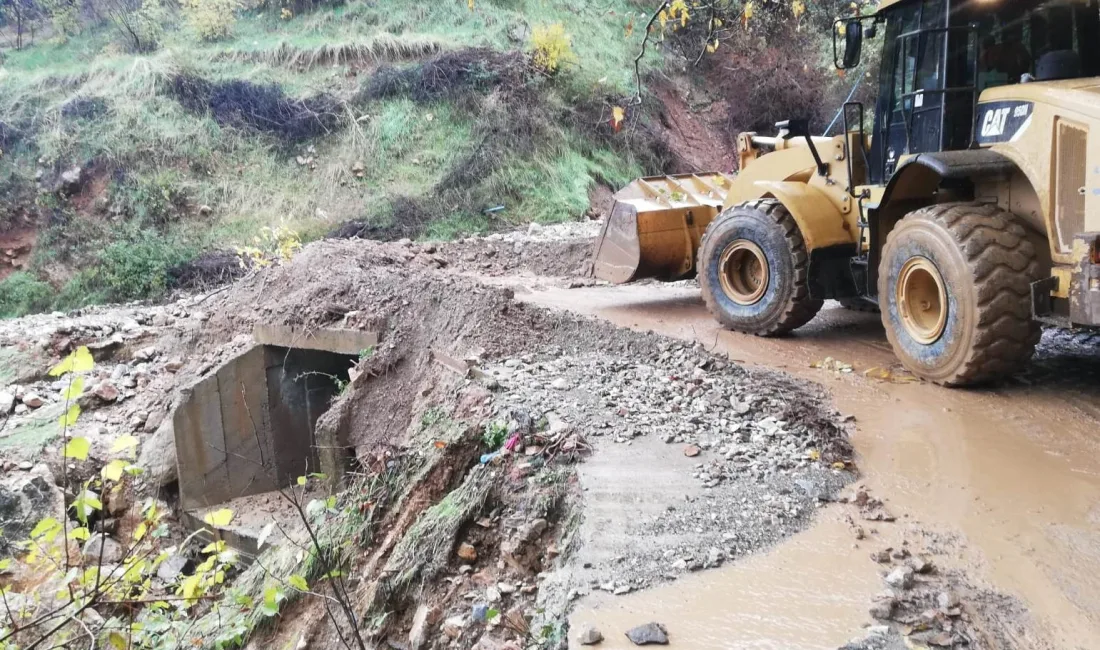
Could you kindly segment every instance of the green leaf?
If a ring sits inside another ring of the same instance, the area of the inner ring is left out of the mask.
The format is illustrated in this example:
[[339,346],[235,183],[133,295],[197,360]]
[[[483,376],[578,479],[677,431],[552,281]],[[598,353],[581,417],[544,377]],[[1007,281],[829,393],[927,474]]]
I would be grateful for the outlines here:
[[320,480],[324,480],[327,479],[327,475],[328,474],[315,472],[316,473],[311,473],[308,475],[311,479],[312,478]]
[[81,346],[74,351],[59,364],[50,369],[49,375],[55,377],[70,373],[78,373],[90,371],[94,366],[94,359],[86,346]]
[[77,517],[83,524],[87,524],[88,518],[93,512],[102,509],[102,503],[95,494],[85,489],[74,499],[73,505],[77,511]]
[[125,450],[136,447],[139,443],[139,439],[131,435],[125,435],[116,439],[111,449],[111,453],[118,453]]
[[83,541],[89,539],[90,535],[88,528],[84,527],[77,527],[69,532],[69,538],[74,540]]
[[83,376],[78,376],[71,379],[69,386],[61,393],[63,399],[67,401],[73,400],[82,394],[85,382]]
[[116,459],[104,466],[101,471],[102,476],[106,480],[117,482],[121,479],[127,465],[126,461],[120,459]]
[[307,478],[304,476],[299,476],[297,479],[297,485],[302,486],[306,485],[307,483]]
[[[64,447],[64,457],[83,461],[87,459],[90,448],[90,443],[85,437],[75,437],[68,440]],[[77,408],[75,404],[73,408]]]
[[487,611],[486,616],[486,620],[489,621],[495,620],[496,618],[500,616],[500,610],[492,608]]
[[43,539],[48,542],[53,540],[56,536],[63,528],[61,523],[56,518],[48,517],[39,521],[30,533],[30,538],[35,539]]
[[298,575],[290,575],[287,580],[288,583],[296,589],[300,591],[308,591],[308,583],[302,576]]
[[234,514],[232,510],[223,508],[205,515],[203,519],[206,524],[215,527],[225,527],[229,525],[234,518]]
[[205,554],[220,553],[225,550],[226,546],[226,542],[223,540],[216,540],[218,541],[212,542],[204,547],[201,552]]
[[13,562],[11,558],[5,558],[0,561],[0,573],[7,572],[11,567]]

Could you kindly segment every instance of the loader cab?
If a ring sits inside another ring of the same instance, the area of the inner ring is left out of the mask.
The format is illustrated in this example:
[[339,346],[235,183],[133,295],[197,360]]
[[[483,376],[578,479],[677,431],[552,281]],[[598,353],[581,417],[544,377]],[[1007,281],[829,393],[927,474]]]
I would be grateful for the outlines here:
[[883,185],[890,179],[903,155],[975,148],[982,145],[978,100],[984,89],[1011,84],[1032,83],[1100,75],[1100,3],[1096,0],[916,0],[886,0],[874,16],[838,21],[833,40],[844,53],[836,59],[840,69],[858,66],[862,54],[881,47],[880,69],[870,149],[866,153],[868,184]]

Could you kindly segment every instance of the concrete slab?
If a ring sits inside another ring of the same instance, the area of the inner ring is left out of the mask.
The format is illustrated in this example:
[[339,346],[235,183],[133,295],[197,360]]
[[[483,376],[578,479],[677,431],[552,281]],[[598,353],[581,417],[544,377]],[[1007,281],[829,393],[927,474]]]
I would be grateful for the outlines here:
[[299,349],[318,350],[347,355],[358,356],[361,352],[378,345],[379,332],[339,328],[308,329],[299,327],[261,324],[254,327],[253,337],[257,344]]

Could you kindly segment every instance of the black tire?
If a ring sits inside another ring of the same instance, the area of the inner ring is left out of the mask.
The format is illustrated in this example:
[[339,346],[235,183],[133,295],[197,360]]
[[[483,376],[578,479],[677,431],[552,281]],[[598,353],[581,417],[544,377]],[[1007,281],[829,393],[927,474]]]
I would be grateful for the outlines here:
[[[1015,217],[994,205],[970,203],[947,203],[920,209],[906,216],[890,233],[882,253],[878,285],[883,324],[894,351],[905,366],[919,376],[939,384],[957,386],[988,382],[1021,369],[1031,357],[1041,335],[1041,327],[1031,319],[1030,283],[1040,278],[1041,268],[1035,247]],[[928,342],[919,341],[921,330],[913,327],[912,306],[899,306],[898,277],[915,264],[925,264],[919,258],[930,261],[941,277],[946,309],[938,337]]]
[[[733,207],[719,215],[708,227],[702,239],[697,262],[697,273],[708,310],[725,328],[765,336],[773,336],[785,334],[809,322],[822,307],[823,301],[809,298],[808,279],[809,256],[797,224],[787,209],[776,200],[758,200]],[[724,288],[720,279],[723,253],[734,243],[745,241],[754,243],[767,261],[767,279],[760,298],[751,304],[737,303]]]
[[838,300],[839,304],[846,310],[871,313],[880,313],[879,305],[874,302],[865,298],[844,298]]

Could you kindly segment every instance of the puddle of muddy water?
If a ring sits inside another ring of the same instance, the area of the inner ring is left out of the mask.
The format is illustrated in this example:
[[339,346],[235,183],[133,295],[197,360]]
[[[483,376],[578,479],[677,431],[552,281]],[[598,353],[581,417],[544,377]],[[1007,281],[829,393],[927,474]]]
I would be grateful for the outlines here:
[[[881,590],[881,580],[868,560],[867,550],[854,544],[852,534],[835,509],[819,512],[813,527],[788,539],[769,552],[748,557],[719,569],[700,573],[639,593],[616,597],[600,591],[583,600],[569,621],[574,632],[592,624],[606,636],[600,647],[615,650],[635,647],[623,634],[634,626],[657,621],[667,627],[671,647],[694,650],[833,650],[857,635],[862,624],[870,622],[866,612],[869,601]],[[579,647],[574,639],[570,647]]]

